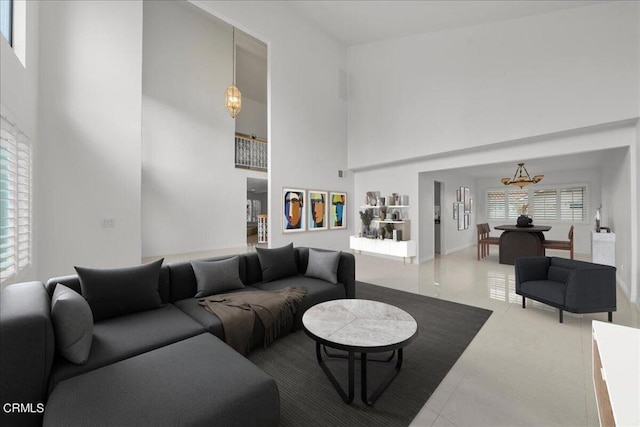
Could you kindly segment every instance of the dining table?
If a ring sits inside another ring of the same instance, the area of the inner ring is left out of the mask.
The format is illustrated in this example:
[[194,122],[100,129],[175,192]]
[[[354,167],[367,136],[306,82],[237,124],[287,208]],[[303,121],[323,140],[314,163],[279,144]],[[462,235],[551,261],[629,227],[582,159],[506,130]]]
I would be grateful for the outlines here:
[[550,230],[553,227],[545,225],[533,225],[525,227],[521,227],[514,225],[501,225],[493,227],[494,229],[503,231],[499,239],[499,263],[504,264],[513,265],[516,258],[527,256],[544,256],[545,252],[543,244],[545,237],[543,233]]

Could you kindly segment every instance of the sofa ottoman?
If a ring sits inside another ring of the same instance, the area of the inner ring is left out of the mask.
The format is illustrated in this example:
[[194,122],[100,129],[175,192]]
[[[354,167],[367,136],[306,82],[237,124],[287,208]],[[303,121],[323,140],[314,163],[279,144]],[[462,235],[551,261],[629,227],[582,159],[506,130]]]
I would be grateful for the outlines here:
[[131,426],[142,425],[165,426],[212,426],[212,419],[215,425],[258,426],[276,426],[279,422],[280,406],[277,385],[272,378],[210,333],[204,333],[60,382],[49,397],[44,414],[44,426]]

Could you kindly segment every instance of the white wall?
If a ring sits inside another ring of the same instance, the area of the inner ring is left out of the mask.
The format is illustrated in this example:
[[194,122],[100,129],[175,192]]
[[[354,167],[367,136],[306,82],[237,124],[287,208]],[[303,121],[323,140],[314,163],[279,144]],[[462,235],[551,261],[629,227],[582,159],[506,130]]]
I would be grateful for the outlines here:
[[[141,129],[142,1],[117,2],[103,1],[79,2],[40,2],[39,41],[40,45],[39,68],[38,150],[35,167],[38,177],[36,199],[38,275],[39,279],[74,273],[73,266],[115,266],[139,264],[141,257],[140,233],[141,163]],[[114,219],[115,228],[101,228],[104,218]]]
[[360,168],[402,159],[414,159],[419,157],[611,122],[638,116],[640,68],[638,2],[608,2],[603,4],[485,25],[427,34],[349,47],[349,168]]
[[[38,154],[37,118],[38,72],[38,36],[39,2],[26,2],[26,26],[25,30],[26,44],[26,68],[21,62],[14,51],[4,37],[0,37],[0,102],[4,108],[9,110],[20,129],[29,137],[32,147],[32,152],[35,160]],[[14,277],[4,282],[3,286],[12,283],[37,279],[37,254],[32,251],[32,261],[31,266],[27,268]],[[35,181],[38,175],[37,169],[33,166],[32,171]],[[36,213],[32,205],[32,224],[36,217]],[[36,230],[34,226],[33,243],[35,247]],[[34,181],[34,191],[38,191]],[[36,202],[36,196],[31,201]]]
[[[236,75],[237,85],[242,94],[242,107],[241,112],[236,118],[235,128],[236,132],[264,139],[268,137],[267,117],[268,113],[267,96],[267,77],[268,71],[266,53],[266,48],[262,49],[258,41],[252,40],[252,49],[246,50],[240,47],[236,48]],[[242,35],[242,42],[246,42],[249,36]],[[236,31],[236,36],[240,35]]]
[[267,140],[268,136],[267,115],[268,117],[268,105],[243,96],[242,99],[242,108],[240,114],[236,117],[235,130],[236,132],[266,140]]
[[232,81],[232,27],[188,2],[144,2],[143,70],[142,75],[143,108],[142,177],[142,257],[219,249],[243,247],[246,243],[246,172],[235,168],[234,151],[235,123],[224,107],[224,91]]
[[254,1],[238,2],[219,2],[191,1],[199,6],[268,44],[269,125],[270,170],[269,175],[269,228],[270,246],[277,247],[293,241],[296,246],[309,246],[348,250],[349,236],[354,230],[354,218],[347,216],[348,230],[341,230],[282,234],[283,208],[281,198],[282,187],[289,187],[324,190],[347,191],[349,199],[347,203],[358,203],[352,193],[352,177],[349,173],[345,178],[338,178],[337,170],[347,170],[347,101],[339,96],[339,72],[346,69],[346,48],[317,29],[314,24],[293,13],[286,4]]
[[628,297],[631,296],[631,272],[632,266],[631,251],[626,249],[631,247],[632,236],[630,232],[632,220],[638,222],[638,211],[633,212],[633,206],[629,197],[631,154],[629,149],[615,151],[609,154],[606,159],[606,166],[603,173],[603,187],[602,196],[603,216],[602,225],[609,226],[616,235],[616,249],[615,254],[618,279]]

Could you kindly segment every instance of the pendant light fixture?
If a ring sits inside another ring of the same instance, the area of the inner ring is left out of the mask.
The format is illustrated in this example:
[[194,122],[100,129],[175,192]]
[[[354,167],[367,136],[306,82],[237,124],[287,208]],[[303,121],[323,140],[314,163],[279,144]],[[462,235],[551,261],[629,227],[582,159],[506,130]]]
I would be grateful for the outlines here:
[[239,113],[241,109],[241,93],[235,84],[236,82],[236,54],[235,31],[235,27],[233,27],[233,38],[232,36],[233,44],[232,48],[233,68],[233,83],[229,86],[227,88],[225,92],[225,105],[227,110],[230,114],[232,118],[235,118]]
[[541,181],[544,177],[544,175],[535,175],[532,179],[527,170],[524,166],[524,163],[519,163],[515,173],[512,179],[506,178],[502,178],[501,181],[504,185],[510,185],[517,186],[521,188],[528,185],[537,183]]

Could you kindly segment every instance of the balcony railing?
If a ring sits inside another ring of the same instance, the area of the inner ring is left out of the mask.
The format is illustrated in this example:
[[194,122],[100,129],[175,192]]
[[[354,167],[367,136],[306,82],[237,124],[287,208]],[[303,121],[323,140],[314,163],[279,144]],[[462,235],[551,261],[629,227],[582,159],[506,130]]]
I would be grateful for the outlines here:
[[241,168],[267,172],[267,159],[268,154],[267,145],[267,141],[258,138],[254,138],[247,135],[235,133],[235,164],[236,168]]

